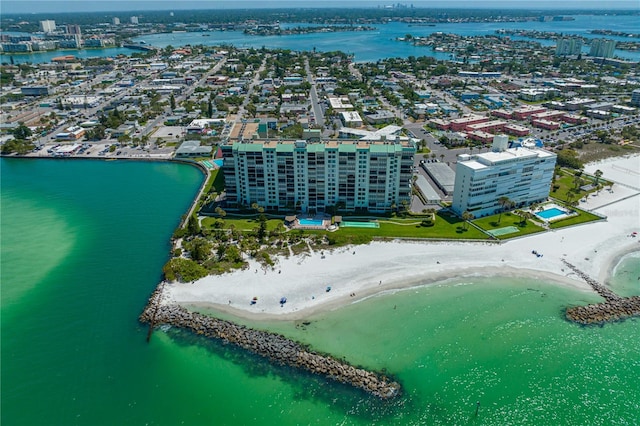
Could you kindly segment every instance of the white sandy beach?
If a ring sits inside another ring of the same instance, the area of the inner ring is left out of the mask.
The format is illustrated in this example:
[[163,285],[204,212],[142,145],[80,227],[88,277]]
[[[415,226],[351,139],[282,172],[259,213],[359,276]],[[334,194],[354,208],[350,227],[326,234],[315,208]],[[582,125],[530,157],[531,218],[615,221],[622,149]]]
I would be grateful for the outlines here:
[[[612,269],[623,254],[640,250],[640,235],[631,238],[631,232],[640,232],[640,156],[611,159],[587,165],[585,171],[591,174],[598,169],[604,171],[603,178],[615,182],[612,192],[605,189],[579,206],[608,217],[605,221],[514,239],[505,243],[425,242],[381,242],[286,258],[279,258],[274,269],[265,270],[252,260],[249,269],[218,276],[209,276],[192,283],[172,283],[166,285],[163,294],[166,303],[178,303],[185,306],[206,306],[245,317],[295,319],[357,301],[374,294],[451,279],[458,280],[467,276],[492,276],[535,277],[591,291],[590,287],[561,263],[563,258],[594,278],[606,283]],[[282,307],[279,302],[282,296],[288,299]],[[253,297],[259,298],[255,305],[249,304]],[[532,250],[542,253],[542,258],[532,254]]]

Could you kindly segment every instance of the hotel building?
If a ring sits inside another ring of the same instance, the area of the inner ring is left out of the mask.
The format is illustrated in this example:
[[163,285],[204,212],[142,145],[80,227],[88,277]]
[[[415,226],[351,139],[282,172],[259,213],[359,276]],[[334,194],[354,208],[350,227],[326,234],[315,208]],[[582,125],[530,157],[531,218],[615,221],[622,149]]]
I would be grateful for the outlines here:
[[303,140],[293,141],[273,141],[252,139],[222,144],[221,149],[224,160],[223,170],[228,204],[232,207],[250,206],[254,202],[267,209],[292,210],[314,213],[324,212],[327,207],[335,206],[348,211],[364,210],[375,212],[387,212],[411,200],[411,183],[413,163],[416,150],[415,143],[408,141],[342,141],[308,142]]
[[522,207],[545,200],[549,196],[550,186],[556,161],[556,155],[543,149],[522,147],[507,149],[508,137],[504,135],[499,135],[494,138],[493,151],[474,155],[465,154],[459,155],[456,167],[455,187],[453,196],[452,209],[461,216],[464,211],[468,211],[476,217],[480,217],[498,213],[502,207],[499,203],[500,197],[507,197],[513,202],[515,207]]

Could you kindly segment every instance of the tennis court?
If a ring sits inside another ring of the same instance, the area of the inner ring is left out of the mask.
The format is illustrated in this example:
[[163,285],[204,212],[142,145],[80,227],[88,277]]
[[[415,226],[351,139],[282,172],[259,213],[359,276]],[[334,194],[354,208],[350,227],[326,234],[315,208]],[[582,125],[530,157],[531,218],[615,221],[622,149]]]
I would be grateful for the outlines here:
[[379,223],[377,222],[353,222],[345,221],[340,224],[341,227],[368,228],[379,228]]
[[490,231],[486,231],[491,235],[496,237],[513,233],[518,232],[520,232],[518,228],[514,226],[509,226],[507,227],[500,228]]

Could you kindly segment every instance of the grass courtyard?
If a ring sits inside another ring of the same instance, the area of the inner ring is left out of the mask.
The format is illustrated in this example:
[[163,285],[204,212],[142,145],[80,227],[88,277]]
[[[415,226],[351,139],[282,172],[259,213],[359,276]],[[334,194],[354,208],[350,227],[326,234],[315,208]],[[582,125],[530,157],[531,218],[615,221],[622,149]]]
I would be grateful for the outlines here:
[[496,235],[496,238],[502,240],[512,238],[544,231],[546,229],[529,220],[523,221],[522,217],[511,212],[504,212],[501,216],[498,214],[485,217],[473,220],[472,223],[485,231],[490,232],[498,230],[503,228],[510,227],[517,229],[517,232],[508,233],[503,235]]

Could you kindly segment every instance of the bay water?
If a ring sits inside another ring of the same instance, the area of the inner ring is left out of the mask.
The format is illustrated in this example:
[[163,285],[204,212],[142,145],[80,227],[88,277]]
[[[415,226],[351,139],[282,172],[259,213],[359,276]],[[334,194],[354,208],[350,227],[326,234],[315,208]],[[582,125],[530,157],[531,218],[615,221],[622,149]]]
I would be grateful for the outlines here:
[[[229,31],[161,33],[143,35],[132,39],[136,42],[144,42],[152,46],[163,48],[170,46],[177,47],[187,45],[206,45],[210,46],[231,45],[239,47],[290,49],[296,51],[306,51],[314,49],[325,52],[340,50],[353,55],[356,62],[371,62],[394,57],[429,56],[442,60],[451,59],[451,54],[444,52],[439,52],[428,46],[416,46],[411,43],[396,40],[409,34],[415,37],[424,37],[437,32],[456,34],[463,36],[482,36],[495,35],[496,30],[533,30],[558,33],[567,36],[580,36],[588,38],[605,38],[620,41],[636,40],[622,36],[593,34],[589,31],[604,29],[635,34],[640,32],[637,15],[574,15],[574,20],[556,21],[439,23],[428,26],[415,25],[399,22],[374,25],[376,31],[311,33],[305,34],[262,36],[246,34],[242,31]],[[29,62],[34,63],[48,62],[54,57],[64,55],[72,55],[83,58],[92,57],[113,57],[120,54],[131,55],[135,50],[114,47],[98,49],[64,50],[49,52],[34,52],[27,54],[0,54],[1,62],[9,62],[11,56],[15,63]],[[640,61],[640,52],[617,49],[614,55],[627,60]],[[526,37],[510,36],[515,39],[535,40],[544,46],[555,45],[555,40],[532,39]],[[282,23],[283,28],[309,25],[302,23]],[[588,54],[588,46],[584,46],[582,54]]]
[[[300,321],[240,321],[255,327],[276,331],[359,366],[385,371],[403,384],[403,396],[387,403],[326,379],[269,363],[239,349],[174,329],[156,331],[146,344],[146,328],[136,320],[161,276],[161,267],[168,257],[170,237],[204,177],[197,169],[184,164],[117,161],[4,159],[0,159],[1,184],[0,229],[2,425],[292,425],[296,424],[393,425],[489,425],[558,424],[637,425],[640,408],[640,322],[636,319],[599,327],[580,327],[563,320],[564,307],[599,301],[598,296],[540,280],[499,278],[453,279],[433,285],[384,294]],[[625,295],[639,294],[640,255],[626,256],[615,269],[612,286]]]

